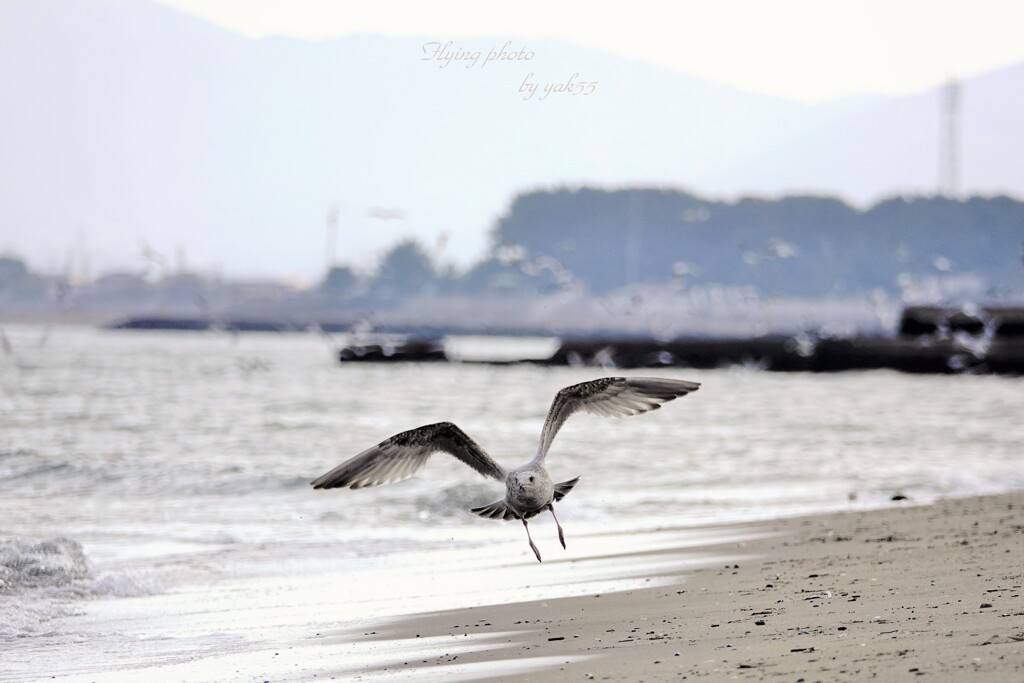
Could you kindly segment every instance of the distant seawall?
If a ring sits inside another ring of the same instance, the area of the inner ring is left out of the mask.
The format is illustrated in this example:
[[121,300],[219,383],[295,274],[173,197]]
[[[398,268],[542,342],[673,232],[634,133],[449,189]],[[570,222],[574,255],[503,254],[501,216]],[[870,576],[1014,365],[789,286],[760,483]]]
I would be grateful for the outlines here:
[[[609,335],[592,335],[564,338],[555,354],[543,359],[487,361],[460,360],[498,364],[528,363],[555,366],[589,366],[613,368],[642,368],[675,367],[712,368],[742,365],[773,371],[829,372],[851,370],[891,369],[914,373],[981,373],[1024,374],[1024,308],[993,307],[968,310],[933,307],[908,307],[903,313],[897,335],[890,337],[828,337],[809,332],[796,335],[775,335],[745,338],[684,338],[669,340]],[[344,347],[338,351],[339,362],[399,362],[448,361],[443,340],[446,335],[473,334],[544,334],[544,331],[392,328],[379,331],[389,338]],[[111,326],[119,329],[242,332],[301,332],[348,333],[352,328],[349,323],[242,320],[221,320],[181,317],[170,318],[142,317],[122,321]]]

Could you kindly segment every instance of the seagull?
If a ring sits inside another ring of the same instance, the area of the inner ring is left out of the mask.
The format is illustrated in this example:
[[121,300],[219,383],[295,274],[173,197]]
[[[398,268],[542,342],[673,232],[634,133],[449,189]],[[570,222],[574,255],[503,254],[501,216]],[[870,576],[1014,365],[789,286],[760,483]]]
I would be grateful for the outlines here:
[[513,469],[507,469],[495,461],[471,438],[450,421],[429,424],[397,434],[353,457],[311,482],[315,489],[349,488],[354,489],[397,482],[410,478],[420,471],[434,451],[450,454],[482,475],[506,484],[505,498],[491,504],[471,509],[473,513],[485,518],[522,521],[531,548],[539,562],[542,556],[531,538],[527,520],[544,511],[550,511],[556,523],[560,544],[566,548],[563,530],[554,512],[553,503],[561,501],[579,481],[579,477],[555,484],[544,467],[547,453],[559,429],[570,416],[580,411],[603,416],[626,417],[658,409],[662,404],[695,391],[700,387],[699,383],[673,379],[606,377],[569,386],[559,391],[553,401],[545,421],[536,455],[526,465]]

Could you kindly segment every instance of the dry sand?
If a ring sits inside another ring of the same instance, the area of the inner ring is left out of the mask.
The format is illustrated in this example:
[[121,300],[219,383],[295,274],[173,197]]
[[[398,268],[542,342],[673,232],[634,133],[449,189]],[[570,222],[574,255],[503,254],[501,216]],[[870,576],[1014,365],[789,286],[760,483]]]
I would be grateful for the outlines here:
[[[932,680],[1024,681],[1024,492],[1006,495],[950,500],[930,505],[779,520],[753,526],[772,535],[764,540],[703,549],[746,560],[690,572],[682,584],[626,592],[481,607],[412,617],[392,623],[358,639],[414,642],[418,639],[460,640],[481,646],[421,661],[384,661],[362,672],[369,677],[404,672],[443,676],[446,666],[455,674],[471,663],[471,677],[516,680],[746,680],[797,681]],[[536,658],[543,668],[512,674],[501,663]],[[353,635],[335,634],[336,643]]]

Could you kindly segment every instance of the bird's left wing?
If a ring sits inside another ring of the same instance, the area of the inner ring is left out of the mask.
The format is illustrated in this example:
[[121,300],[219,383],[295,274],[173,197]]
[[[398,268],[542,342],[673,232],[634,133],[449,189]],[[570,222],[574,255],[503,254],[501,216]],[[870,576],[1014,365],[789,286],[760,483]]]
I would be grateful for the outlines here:
[[657,378],[633,378],[611,377],[585,382],[567,387],[558,392],[551,406],[543,428],[540,445],[536,460],[543,461],[557,432],[568,417],[580,410],[599,415],[622,417],[635,415],[659,408],[664,403],[697,390],[701,384],[688,381]]
[[354,489],[396,482],[412,477],[424,467],[431,454],[438,451],[450,454],[471,467],[482,475],[504,481],[507,473],[505,469],[491,458],[488,454],[457,426],[449,422],[442,422],[423,426],[397,434],[341,464],[312,482],[313,488],[322,489],[346,487]]

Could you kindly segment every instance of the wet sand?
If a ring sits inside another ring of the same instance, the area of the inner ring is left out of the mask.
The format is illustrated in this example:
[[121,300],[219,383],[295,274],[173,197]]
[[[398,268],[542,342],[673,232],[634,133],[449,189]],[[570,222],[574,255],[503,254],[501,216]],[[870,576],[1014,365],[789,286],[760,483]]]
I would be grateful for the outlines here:
[[[729,563],[686,571],[684,582],[630,591],[469,608],[393,620],[362,634],[324,633],[325,641],[337,648],[343,643],[380,644],[376,663],[361,670],[335,670],[325,661],[319,676],[480,680],[776,680],[780,681],[951,680],[1022,681],[1024,670],[1024,492],[1004,495],[940,501],[933,505],[787,519],[751,525],[751,532],[767,535],[757,540],[676,551],[737,558]],[[413,659],[415,643],[435,643]]]

